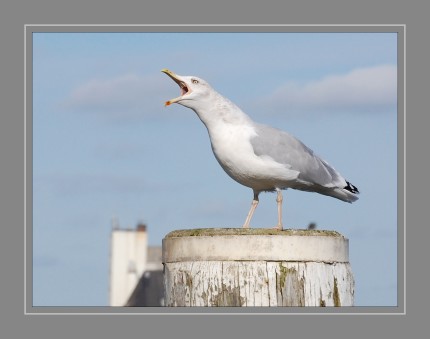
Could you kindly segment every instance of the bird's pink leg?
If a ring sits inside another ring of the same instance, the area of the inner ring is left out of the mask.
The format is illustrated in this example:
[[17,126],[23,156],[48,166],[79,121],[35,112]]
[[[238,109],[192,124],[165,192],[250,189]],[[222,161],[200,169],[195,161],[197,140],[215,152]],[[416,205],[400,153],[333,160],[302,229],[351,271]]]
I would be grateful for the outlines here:
[[251,207],[248,214],[244,224],[242,227],[244,228],[248,228],[251,226],[249,225],[255,210],[259,202],[258,195],[259,194],[254,192],[254,198],[252,202]]
[[281,190],[277,189],[277,199],[276,197],[278,212],[278,222],[277,226],[273,227],[276,229],[281,230],[283,229],[282,220],[282,203],[283,199],[282,192]]

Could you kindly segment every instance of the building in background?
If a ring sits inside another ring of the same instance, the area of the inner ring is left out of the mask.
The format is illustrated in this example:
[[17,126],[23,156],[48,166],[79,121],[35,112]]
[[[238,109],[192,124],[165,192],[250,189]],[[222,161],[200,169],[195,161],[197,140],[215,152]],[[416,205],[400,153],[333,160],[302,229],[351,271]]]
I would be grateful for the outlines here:
[[110,289],[109,302],[110,306],[163,306],[164,300],[163,269],[161,255],[161,247],[148,247],[148,241],[147,226],[144,224],[138,224],[136,229],[121,229],[115,220],[112,227],[111,242],[110,273]]

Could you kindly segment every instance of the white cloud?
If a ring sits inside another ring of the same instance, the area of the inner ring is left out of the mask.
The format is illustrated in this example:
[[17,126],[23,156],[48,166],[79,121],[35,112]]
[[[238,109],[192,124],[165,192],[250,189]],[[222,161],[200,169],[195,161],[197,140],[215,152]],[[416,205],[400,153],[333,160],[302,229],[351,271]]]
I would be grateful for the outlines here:
[[[397,97],[397,73],[395,65],[381,65],[373,67],[356,69],[344,74],[331,75],[321,79],[304,83],[294,82],[288,82],[272,91],[272,92],[253,103],[253,109],[266,114],[271,114],[303,112],[375,112],[384,111],[395,108]],[[105,115],[110,118],[125,120],[133,120],[157,114],[163,107],[164,101],[176,95],[171,84],[158,74],[144,77],[134,74],[126,74],[114,78],[104,79],[93,79],[81,85],[72,91],[64,103],[65,107],[76,110],[101,114]]]
[[380,66],[356,69],[346,74],[333,75],[317,80],[302,84],[294,82],[289,82],[276,89],[270,94],[260,100],[256,104],[261,110],[264,106],[265,113],[314,111],[371,112],[376,112],[394,108],[397,100],[397,71],[395,66],[391,65],[380,65]]
[[106,79],[93,79],[81,85],[72,91],[67,99],[63,103],[66,108],[89,112],[99,113],[124,119],[137,118],[153,114],[158,110],[162,108],[163,104],[166,99],[162,97],[163,91],[167,92],[167,84],[162,82],[162,77],[150,76],[144,77],[133,74],[126,74],[114,78]]

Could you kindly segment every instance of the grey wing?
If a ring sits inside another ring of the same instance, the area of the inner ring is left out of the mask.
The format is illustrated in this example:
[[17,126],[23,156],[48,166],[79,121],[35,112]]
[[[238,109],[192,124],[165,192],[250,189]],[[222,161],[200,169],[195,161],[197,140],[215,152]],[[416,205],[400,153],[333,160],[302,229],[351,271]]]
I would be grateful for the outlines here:
[[268,126],[257,124],[256,129],[257,135],[250,140],[255,154],[258,156],[268,156],[277,162],[291,167],[291,169],[299,171],[300,173],[298,178],[304,181],[328,187],[339,186],[343,187],[346,183],[345,179],[332,167],[325,161],[319,157],[309,148],[299,140],[293,136],[283,131]]

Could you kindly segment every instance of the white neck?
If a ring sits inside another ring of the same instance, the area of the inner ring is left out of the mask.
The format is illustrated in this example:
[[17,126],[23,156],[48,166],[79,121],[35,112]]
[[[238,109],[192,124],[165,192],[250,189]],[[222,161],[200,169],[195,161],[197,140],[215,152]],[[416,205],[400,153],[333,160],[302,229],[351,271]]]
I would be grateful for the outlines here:
[[253,122],[241,109],[229,100],[218,93],[214,91],[209,97],[195,101],[185,101],[181,104],[194,110],[200,119],[208,129],[214,128],[220,124],[249,124]]

